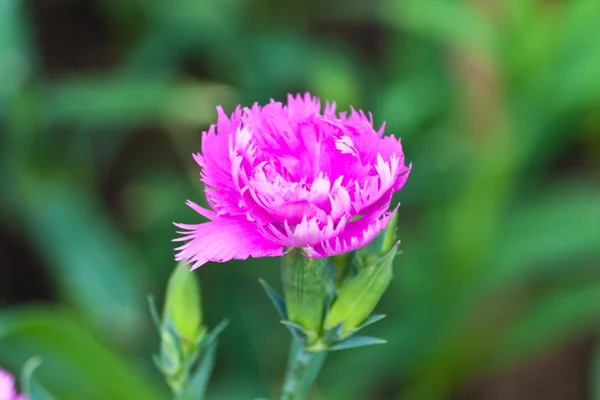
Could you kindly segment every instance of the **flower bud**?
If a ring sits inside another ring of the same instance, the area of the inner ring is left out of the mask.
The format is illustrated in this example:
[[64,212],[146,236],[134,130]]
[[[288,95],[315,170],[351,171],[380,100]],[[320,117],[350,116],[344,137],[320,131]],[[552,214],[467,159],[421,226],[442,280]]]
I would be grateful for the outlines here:
[[392,264],[396,254],[397,245],[392,247],[390,251],[378,260],[367,266],[359,270],[358,274],[345,284],[338,293],[338,297],[328,313],[324,325],[324,330],[327,331],[335,328],[341,323],[342,325],[340,339],[345,338],[360,326],[360,325],[371,313],[375,308],[390,282],[392,277]]
[[327,285],[327,260],[320,258],[308,258],[302,255],[300,249],[292,249],[282,257],[281,273],[283,290],[286,302],[288,320],[299,325],[311,334],[311,338],[316,339],[320,333],[321,329]]
[[194,275],[184,263],[180,263],[175,269],[169,279],[167,287],[163,319],[163,325],[169,322],[184,346],[190,348],[197,342],[197,338],[201,328],[202,318],[200,288],[197,280]]

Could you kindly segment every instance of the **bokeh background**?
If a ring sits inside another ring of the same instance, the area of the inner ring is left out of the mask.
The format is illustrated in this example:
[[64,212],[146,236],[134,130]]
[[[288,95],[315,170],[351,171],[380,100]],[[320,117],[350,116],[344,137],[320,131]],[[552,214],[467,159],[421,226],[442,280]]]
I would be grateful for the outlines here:
[[[596,0],[251,0],[0,0],[0,365],[17,372],[32,355],[44,360],[36,375],[58,399],[167,399],[168,391],[150,360],[159,343],[147,310],[146,295],[153,294],[162,299],[167,278],[173,267],[173,221],[195,223],[203,220],[183,204],[186,199],[203,201],[203,189],[191,153],[199,150],[201,132],[216,120],[216,104],[230,111],[237,105],[285,99],[286,94],[306,91],[337,102],[341,109],[351,105],[373,112],[377,126],[386,120],[388,132],[402,137],[407,159],[413,162],[412,176],[397,198],[401,203],[399,233],[404,254],[396,259],[394,280],[377,311],[390,317],[368,329],[370,334],[390,340],[387,345],[331,354],[311,396],[322,400],[386,399],[443,400],[600,399],[600,39],[600,2]],[[276,286],[279,272],[276,259],[205,265],[195,272],[202,282],[205,323],[212,328],[225,317],[233,322],[222,335],[209,399],[237,400],[277,395],[290,339],[257,281],[260,276]]]

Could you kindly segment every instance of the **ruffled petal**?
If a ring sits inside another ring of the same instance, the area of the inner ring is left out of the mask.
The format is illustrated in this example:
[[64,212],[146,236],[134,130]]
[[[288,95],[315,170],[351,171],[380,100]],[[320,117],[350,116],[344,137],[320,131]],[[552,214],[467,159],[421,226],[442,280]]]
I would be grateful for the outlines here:
[[284,254],[284,249],[282,245],[273,243],[264,237],[256,230],[255,225],[243,218],[230,219],[226,218],[217,218],[213,221],[195,225],[181,224],[174,224],[183,231],[178,231],[182,236],[173,241],[184,241],[188,242],[177,248],[176,261],[187,260],[192,264],[192,269],[197,268],[209,261],[216,262],[225,262],[233,259],[244,260],[250,257],[254,258],[280,256]]
[[239,205],[241,198],[232,176],[230,153],[230,143],[233,141],[241,120],[241,109],[237,108],[230,118],[223,112],[222,107],[217,107],[218,120],[216,125],[212,125],[208,131],[203,133],[202,142],[202,154],[194,154],[194,158],[201,168],[201,179],[205,185],[205,192],[208,203],[220,215],[226,214],[241,215],[246,212]]
[[16,396],[15,385],[14,387],[15,382],[14,378],[8,373],[0,369],[0,399],[5,400],[3,399],[12,400]]
[[358,249],[366,245],[374,239],[388,224],[394,211],[385,214],[379,218],[374,218],[376,215],[361,218],[355,221],[347,223],[343,232],[339,235],[328,240],[322,241],[318,246],[307,246],[303,249],[308,257],[319,258],[328,257],[341,254]]
[[195,268],[208,261],[223,261],[284,254],[284,247],[302,248],[310,257],[324,257],[357,249],[372,240],[388,223],[390,202],[394,193],[403,187],[411,170],[411,165],[406,166],[401,141],[393,136],[383,136],[385,125],[376,130],[371,114],[352,108],[349,113],[336,113],[335,103],[326,103],[322,114],[320,99],[307,94],[289,96],[286,103],[273,101],[263,106],[256,103],[249,108],[238,108],[229,118],[219,106],[217,123],[203,134],[202,153],[194,156],[200,166],[209,210],[188,201],[189,206],[211,221],[201,225],[179,225],[184,231],[178,240],[188,242],[178,249],[177,259],[189,259]]
[[393,187],[393,192],[400,190],[404,185],[405,184],[412,169],[412,163],[411,163],[407,166],[402,166],[398,177]]
[[259,228],[265,237],[269,238],[274,242],[279,243],[288,247],[303,247],[316,245],[322,241],[337,236],[343,230],[346,225],[347,221],[346,217],[342,217],[336,224],[331,217],[328,218],[326,224],[322,224],[318,218],[310,218],[304,217],[300,223],[292,227],[286,221],[282,224],[271,224]]
[[360,214],[368,207],[379,202],[379,201],[397,182],[402,169],[406,167],[400,163],[400,158],[392,154],[389,161],[385,161],[382,156],[378,154],[376,163],[374,167],[376,174],[368,179],[361,185],[356,181],[355,187],[352,193],[353,205],[356,213]]

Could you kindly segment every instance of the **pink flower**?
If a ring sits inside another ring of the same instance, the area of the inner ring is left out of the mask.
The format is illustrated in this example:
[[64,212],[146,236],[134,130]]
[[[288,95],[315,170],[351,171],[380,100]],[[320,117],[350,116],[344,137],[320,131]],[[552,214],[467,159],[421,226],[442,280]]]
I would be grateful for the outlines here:
[[25,395],[20,395],[16,392],[15,385],[15,381],[13,377],[7,372],[0,369],[0,400],[27,400]]
[[326,257],[351,251],[366,245],[387,225],[391,214],[389,208],[393,193],[401,189],[408,177],[411,167],[404,165],[404,156],[400,140],[392,136],[383,137],[384,125],[378,131],[373,128],[372,116],[352,109],[350,114],[335,112],[335,103],[327,103],[322,114],[319,99],[307,95],[288,96],[287,105],[273,101],[262,107],[256,104],[249,108],[237,108],[230,118],[218,106],[218,123],[203,133],[202,154],[195,154],[194,158],[201,168],[201,176],[210,210],[188,201],[187,205],[211,221],[196,225],[176,224],[183,236],[174,240],[188,242],[177,248],[176,260],[188,259],[197,268],[208,261],[222,262],[234,259],[283,255],[286,247],[302,248],[307,257]]

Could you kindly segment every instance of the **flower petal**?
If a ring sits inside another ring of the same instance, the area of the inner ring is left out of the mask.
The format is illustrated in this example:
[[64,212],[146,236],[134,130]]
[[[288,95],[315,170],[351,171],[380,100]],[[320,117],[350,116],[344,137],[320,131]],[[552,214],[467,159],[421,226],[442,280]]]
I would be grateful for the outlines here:
[[246,212],[240,209],[239,204],[241,197],[234,183],[231,170],[231,163],[229,153],[229,143],[234,138],[241,119],[241,109],[237,108],[230,118],[223,112],[222,107],[217,107],[218,121],[216,125],[212,125],[208,131],[203,133],[202,142],[202,154],[194,154],[194,158],[201,168],[201,179],[205,185],[205,193],[208,202],[218,215],[227,214],[240,215]]
[[346,224],[344,231],[339,235],[328,240],[322,241],[318,246],[306,246],[304,249],[307,256],[317,258],[323,258],[341,254],[358,249],[366,245],[374,239],[388,224],[393,212],[386,213],[380,218],[376,218],[376,214],[370,217],[364,217]]
[[15,387],[14,388],[15,381],[13,377],[9,373],[4,371],[0,369],[0,399],[5,400],[3,399],[12,400],[16,396]]
[[176,261],[185,260],[192,264],[192,269],[197,268],[209,261],[218,262],[225,262],[233,259],[242,260],[252,257],[256,258],[272,256],[280,256],[284,254],[283,245],[275,244],[262,236],[256,229],[254,224],[243,218],[230,219],[226,218],[218,218],[213,221],[196,225],[174,224],[184,231],[178,232],[183,235],[173,241],[188,241],[183,245],[177,248],[178,252],[175,257]]

